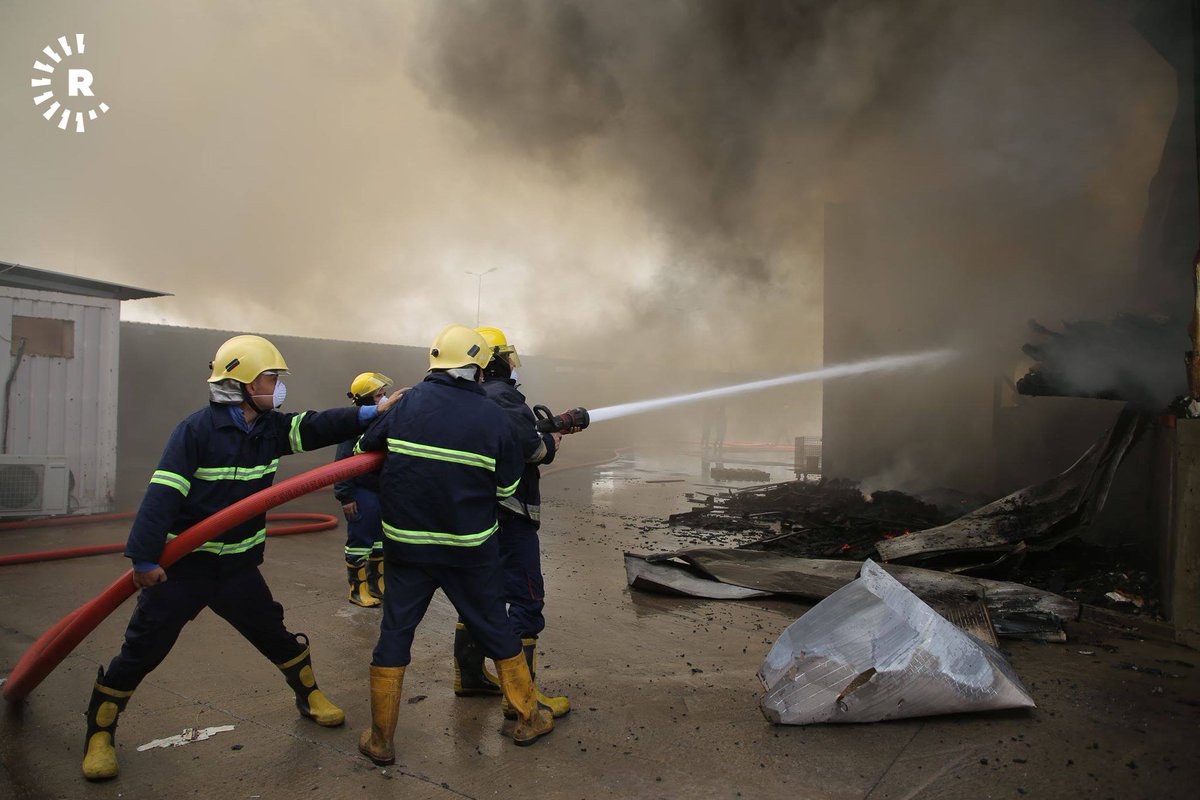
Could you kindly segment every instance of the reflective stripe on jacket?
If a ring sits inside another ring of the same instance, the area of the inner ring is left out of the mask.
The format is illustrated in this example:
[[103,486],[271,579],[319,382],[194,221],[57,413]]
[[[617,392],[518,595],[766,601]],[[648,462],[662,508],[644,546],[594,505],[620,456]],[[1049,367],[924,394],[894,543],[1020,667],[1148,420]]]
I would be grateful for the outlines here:
[[456,379],[444,373],[431,373],[374,422],[357,444],[356,451],[386,450],[387,455],[380,476],[380,498],[387,556],[411,562],[472,565],[499,557],[495,533],[498,527],[497,501],[513,496],[519,487],[523,465],[521,451],[503,412],[488,399],[479,385]]
[[[356,408],[340,408],[322,412],[285,413],[271,411],[258,415],[248,432],[241,429],[230,416],[228,407],[213,403],[182,421],[171,435],[136,515],[124,554],[136,562],[157,563],[167,541],[210,515],[273,484],[281,456],[328,446],[362,431]],[[234,569],[261,564],[265,537],[265,513],[227,531],[176,563],[172,571],[179,573]]]

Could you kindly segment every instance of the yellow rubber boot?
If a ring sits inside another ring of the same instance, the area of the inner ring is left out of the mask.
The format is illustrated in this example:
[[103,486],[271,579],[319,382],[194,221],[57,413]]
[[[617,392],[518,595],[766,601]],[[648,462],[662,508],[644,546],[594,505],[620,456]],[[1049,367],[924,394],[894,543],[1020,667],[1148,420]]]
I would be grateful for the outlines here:
[[87,712],[87,730],[85,738],[85,754],[82,764],[83,776],[90,781],[102,781],[118,776],[119,768],[115,747],[115,732],[119,715],[124,709],[133,691],[120,691],[102,685],[103,669],[99,669]]
[[528,746],[553,730],[554,722],[550,709],[538,702],[536,690],[523,654],[519,654],[510,658],[495,661],[501,686],[508,704],[516,712],[516,719],[511,728],[505,730],[518,746]]
[[381,553],[376,551],[368,560],[366,574],[366,584],[367,590],[370,596],[380,601],[384,596],[384,559]]
[[[571,712],[570,700],[565,696],[548,696],[538,690],[537,698],[539,703],[550,709],[554,718],[562,718]],[[537,660],[536,649],[537,637],[522,638],[522,649],[530,672],[531,678],[536,684],[536,670]],[[506,697],[502,701],[502,710],[506,719],[516,719],[516,713],[508,702]]]
[[378,667],[371,664],[369,668],[372,721],[371,726],[360,735],[358,747],[360,752],[381,767],[395,762],[394,735],[397,722],[405,667]]
[[344,724],[344,712],[327,699],[317,686],[312,667],[310,651],[307,638],[304,634],[297,634],[297,640],[303,640],[304,649],[298,656],[282,664],[276,664],[295,693],[296,705],[302,716],[309,718],[324,727],[336,727]]
[[369,560],[363,559],[356,561],[346,561],[349,585],[349,602],[358,606],[366,608],[373,608],[381,606],[381,600],[373,595],[370,590],[369,571]]

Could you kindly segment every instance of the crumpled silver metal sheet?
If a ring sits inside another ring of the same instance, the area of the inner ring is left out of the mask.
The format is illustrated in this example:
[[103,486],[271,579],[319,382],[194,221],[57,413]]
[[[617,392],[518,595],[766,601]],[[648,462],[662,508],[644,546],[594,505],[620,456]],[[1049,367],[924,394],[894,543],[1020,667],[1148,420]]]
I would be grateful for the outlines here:
[[624,557],[628,583],[635,589],[702,598],[728,600],[745,599],[770,596],[771,592],[722,583],[693,574],[678,564],[662,564],[649,561],[645,558],[626,553]]
[[771,648],[758,673],[766,692],[760,703],[761,710],[772,723],[801,725],[828,722],[867,722],[919,716],[1036,706],[1032,698],[1001,653],[951,624],[871,560],[866,560],[858,578],[830,595],[789,626]]

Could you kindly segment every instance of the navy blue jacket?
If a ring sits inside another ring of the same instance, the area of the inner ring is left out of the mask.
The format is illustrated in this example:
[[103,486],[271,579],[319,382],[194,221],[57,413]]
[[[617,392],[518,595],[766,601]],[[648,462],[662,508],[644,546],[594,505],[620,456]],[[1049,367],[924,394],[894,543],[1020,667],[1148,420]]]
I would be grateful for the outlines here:
[[551,464],[556,453],[552,436],[548,433],[539,433],[536,429],[536,418],[512,379],[492,378],[483,383],[484,392],[504,410],[520,444],[525,465],[520,484],[514,495],[501,501],[501,507],[533,522],[536,528],[540,523],[540,480],[539,465]]
[[[343,505],[355,501],[355,489],[362,489],[377,493],[379,489],[379,471],[372,471],[341,481],[335,482],[333,486],[335,497]],[[359,438],[357,435],[338,444],[335,455],[335,461],[347,458],[354,454],[354,448]]]
[[497,559],[498,499],[511,496],[517,489],[523,469],[522,452],[503,411],[485,395],[480,385],[435,372],[405,393],[397,403],[377,418],[360,440],[357,451],[387,450],[380,477],[380,495],[385,555],[390,559],[429,564],[476,565]]
[[[172,433],[133,523],[124,554],[136,562],[158,562],[166,541],[220,510],[271,485],[281,456],[328,446],[362,431],[357,408],[340,408],[322,412],[285,413],[270,411],[259,415],[247,433],[230,417],[229,406],[212,403],[183,420]],[[212,575],[256,566],[262,562],[265,539],[265,514],[261,514],[221,535],[176,562],[169,570],[172,575]]]

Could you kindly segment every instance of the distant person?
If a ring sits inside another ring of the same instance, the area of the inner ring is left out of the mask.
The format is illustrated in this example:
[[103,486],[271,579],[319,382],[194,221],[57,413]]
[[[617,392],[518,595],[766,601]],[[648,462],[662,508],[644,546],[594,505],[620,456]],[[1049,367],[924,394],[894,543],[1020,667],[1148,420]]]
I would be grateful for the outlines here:
[[[521,446],[524,468],[520,484],[512,495],[501,500],[498,513],[500,554],[504,577],[504,592],[511,628],[521,639],[523,651],[532,677],[536,683],[536,648],[539,635],[544,628],[544,580],[541,568],[539,531],[541,518],[539,466],[553,462],[562,437],[561,433],[539,433],[535,427],[536,419],[516,381],[520,360],[515,347],[509,344],[503,332],[490,326],[475,329],[488,342],[492,358],[483,371],[483,391],[504,410]],[[499,688],[484,670],[484,658],[468,628],[460,619],[454,638],[455,692],[458,696],[500,694]],[[539,693],[538,700],[550,708],[557,719],[569,713],[571,706],[566,696],[550,697]],[[506,715],[513,712],[504,704]]]
[[377,765],[394,763],[394,739],[404,678],[415,632],[436,591],[440,587],[471,630],[485,657],[494,659],[501,690],[518,715],[508,732],[517,744],[529,745],[555,727],[551,711],[540,703],[518,638],[511,630],[506,613],[499,554],[497,502],[515,494],[524,468],[523,454],[502,410],[484,394],[482,371],[492,357],[484,337],[464,325],[449,325],[438,335],[430,349],[429,374],[376,421],[361,438],[357,451],[386,451],[380,482],[386,568],[381,630],[369,669],[372,724],[360,737],[359,750]]
[[242,335],[222,343],[210,365],[209,405],[182,421],[171,435],[134,521],[124,554],[133,561],[133,581],[141,591],[119,654],[97,676],[88,709],[83,774],[89,780],[110,779],[119,773],[114,739],[117,720],[137,686],[167,655],[184,626],[206,607],[225,619],[279,669],[294,692],[299,713],[323,726],[341,726],[345,715],[316,687],[306,635],[286,630],[282,606],[274,600],[260,570],[266,537],[264,513],[225,532],[164,569],[158,563],[165,544],[196,523],[272,484],[280,457],[334,444],[355,434],[396,398],[387,398],[375,406],[286,414],[276,411],[285,401],[287,364],[273,344],[260,336]]
[[713,402],[704,403],[702,410],[702,427],[701,448],[702,458],[706,456],[719,462],[723,459],[723,447],[726,431],[726,411],[724,402],[717,401]]
[[[365,608],[379,607],[383,596],[383,545],[378,493],[378,472],[369,472],[335,483],[334,492],[347,521],[347,537],[344,553],[349,583],[349,602]],[[391,379],[377,372],[364,372],[354,378],[347,395],[357,407],[374,406],[386,397],[386,389],[392,385]],[[351,457],[358,434],[337,446],[335,461]]]

